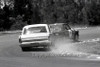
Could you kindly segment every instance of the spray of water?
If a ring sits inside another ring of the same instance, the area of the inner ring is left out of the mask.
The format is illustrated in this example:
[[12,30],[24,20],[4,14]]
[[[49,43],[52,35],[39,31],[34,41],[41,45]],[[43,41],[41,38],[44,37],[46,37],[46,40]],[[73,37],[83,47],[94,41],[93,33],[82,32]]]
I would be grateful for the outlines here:
[[53,40],[54,48],[52,48],[52,52],[58,54],[62,54],[71,53],[75,53],[75,49],[77,48],[74,47],[74,43],[71,42],[73,41],[67,38],[58,36],[58,37],[55,38],[55,40]]

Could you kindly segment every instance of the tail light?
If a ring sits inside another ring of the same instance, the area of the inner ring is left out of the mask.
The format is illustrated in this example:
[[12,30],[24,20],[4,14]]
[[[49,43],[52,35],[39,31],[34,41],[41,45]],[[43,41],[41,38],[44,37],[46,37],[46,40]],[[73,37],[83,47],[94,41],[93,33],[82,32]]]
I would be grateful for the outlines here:
[[20,37],[19,39],[19,43],[22,43],[22,41]]

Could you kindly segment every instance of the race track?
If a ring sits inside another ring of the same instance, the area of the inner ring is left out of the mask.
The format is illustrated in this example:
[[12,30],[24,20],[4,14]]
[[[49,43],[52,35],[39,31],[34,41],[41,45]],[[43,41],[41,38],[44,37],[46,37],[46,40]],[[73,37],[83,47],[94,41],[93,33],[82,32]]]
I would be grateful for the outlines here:
[[[19,46],[18,39],[18,35],[20,34],[10,34],[8,35],[4,35],[0,36],[0,67],[100,67],[100,61],[96,60],[81,60],[85,58],[80,58],[72,56],[73,57],[67,56],[63,56],[53,55],[49,56],[49,54],[52,54],[52,51],[46,51],[42,49],[38,50],[38,51],[36,50],[32,52],[22,52],[21,48]],[[96,38],[100,38],[100,27],[97,27],[93,28],[89,28],[85,30],[80,30],[80,41],[85,41],[90,40]]]

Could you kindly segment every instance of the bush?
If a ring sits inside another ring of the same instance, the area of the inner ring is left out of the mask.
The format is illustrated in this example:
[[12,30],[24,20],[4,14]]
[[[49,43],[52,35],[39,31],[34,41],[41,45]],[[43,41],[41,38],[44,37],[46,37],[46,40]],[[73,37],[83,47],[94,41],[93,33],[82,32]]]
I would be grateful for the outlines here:
[[23,20],[22,16],[18,15],[16,18],[15,23],[11,26],[11,30],[21,30],[26,24],[27,26],[27,22],[23,22]]
[[25,22],[16,22],[16,23],[12,25],[11,30],[20,30],[26,25],[28,24]]

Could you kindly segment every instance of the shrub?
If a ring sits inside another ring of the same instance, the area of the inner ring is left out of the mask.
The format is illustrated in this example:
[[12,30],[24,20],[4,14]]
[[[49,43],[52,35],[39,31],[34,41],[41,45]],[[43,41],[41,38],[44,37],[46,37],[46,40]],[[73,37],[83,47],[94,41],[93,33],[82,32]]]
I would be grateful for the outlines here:
[[15,23],[11,26],[11,30],[20,30],[24,27],[23,26],[27,25],[27,22],[23,22],[23,20],[22,16],[18,15],[16,18]]

